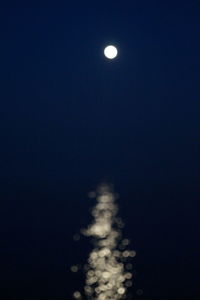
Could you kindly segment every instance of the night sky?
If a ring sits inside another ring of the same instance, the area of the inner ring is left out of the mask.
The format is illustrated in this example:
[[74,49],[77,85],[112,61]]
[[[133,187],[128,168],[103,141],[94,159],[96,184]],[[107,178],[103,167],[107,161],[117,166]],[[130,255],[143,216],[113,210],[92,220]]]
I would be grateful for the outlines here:
[[[72,237],[90,222],[90,208],[96,203],[86,195],[102,182],[112,182],[119,195],[119,214],[125,223],[124,236],[130,238],[132,247],[138,254],[133,260],[135,275],[130,299],[147,300],[200,300],[199,274],[200,270],[200,203],[200,54],[200,2],[196,0],[140,1],[61,1],[5,1],[0,8],[0,83],[0,232],[1,239],[0,254],[0,300],[71,300],[73,291],[83,285],[83,275],[71,273],[69,269],[72,264],[85,263],[90,247],[89,239],[83,238],[76,244]],[[104,57],[103,50],[108,43],[116,45],[120,53],[112,62]]]

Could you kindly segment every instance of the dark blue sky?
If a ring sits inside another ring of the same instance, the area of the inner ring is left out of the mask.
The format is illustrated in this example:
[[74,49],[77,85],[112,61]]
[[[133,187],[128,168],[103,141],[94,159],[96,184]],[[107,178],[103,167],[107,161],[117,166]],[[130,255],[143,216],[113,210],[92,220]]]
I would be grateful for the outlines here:
[[[199,279],[200,223],[199,219],[200,179],[199,171],[200,167],[200,90],[199,86],[200,70],[200,20],[200,5],[198,1],[149,1],[99,1],[87,2],[49,1],[45,3],[27,1],[2,3],[0,10],[0,34],[1,38],[0,57],[1,102],[0,117],[0,146],[1,208],[0,225],[2,245],[0,252],[2,267],[1,289],[2,299],[57,299],[70,299],[74,288],[81,283],[81,278],[77,279],[67,270],[72,262],[82,261],[87,257],[88,245],[85,241],[77,247],[72,240],[72,235],[89,222],[89,209],[93,204],[86,194],[104,180],[114,183],[116,191],[120,193],[120,214],[126,223],[125,234],[132,239],[132,244],[138,254],[135,260],[136,278],[132,294],[139,299],[195,300],[200,298]],[[103,58],[103,47],[111,42],[119,48],[119,57],[112,62]],[[143,289],[143,296],[135,296],[137,289]]]

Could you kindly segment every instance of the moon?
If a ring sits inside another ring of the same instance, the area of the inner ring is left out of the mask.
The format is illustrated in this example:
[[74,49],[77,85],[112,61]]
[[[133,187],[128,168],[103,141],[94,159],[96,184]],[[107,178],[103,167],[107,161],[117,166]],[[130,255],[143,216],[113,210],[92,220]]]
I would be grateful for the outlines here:
[[109,59],[113,59],[117,56],[118,52],[117,48],[116,47],[112,45],[109,45],[105,47],[104,51],[104,55]]

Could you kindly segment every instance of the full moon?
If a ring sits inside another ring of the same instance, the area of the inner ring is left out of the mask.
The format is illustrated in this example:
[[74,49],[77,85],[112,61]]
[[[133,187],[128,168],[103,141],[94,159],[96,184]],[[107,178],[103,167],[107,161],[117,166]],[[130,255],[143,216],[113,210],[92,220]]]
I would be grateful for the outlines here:
[[109,59],[113,59],[117,56],[118,52],[116,47],[112,45],[107,46],[104,50],[104,55]]

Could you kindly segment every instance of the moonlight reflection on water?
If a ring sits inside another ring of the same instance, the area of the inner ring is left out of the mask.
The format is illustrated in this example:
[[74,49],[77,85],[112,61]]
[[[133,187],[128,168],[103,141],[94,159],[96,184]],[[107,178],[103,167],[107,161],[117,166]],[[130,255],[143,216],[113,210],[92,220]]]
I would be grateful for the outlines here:
[[[97,191],[97,202],[92,210],[93,222],[89,225],[87,229],[83,230],[83,234],[93,238],[94,242],[94,248],[90,253],[84,269],[86,270],[86,276],[84,289],[84,293],[88,299],[103,300],[115,300],[124,299],[128,288],[132,285],[132,273],[129,271],[132,269],[132,265],[126,261],[137,254],[135,252],[126,248],[129,244],[129,239],[122,239],[122,231],[123,223],[120,218],[117,217],[118,207],[115,201],[115,195],[112,191],[111,187],[107,185],[101,185]],[[74,298],[78,299],[82,296],[77,290],[74,294]]]

